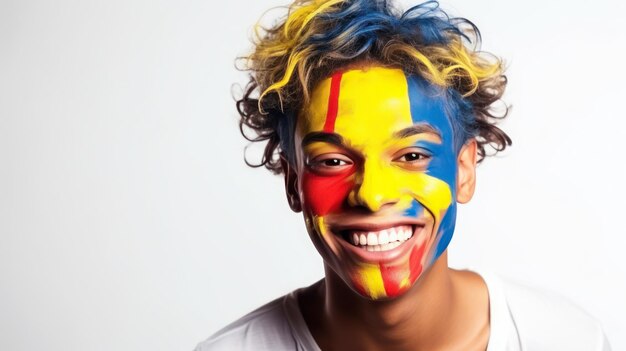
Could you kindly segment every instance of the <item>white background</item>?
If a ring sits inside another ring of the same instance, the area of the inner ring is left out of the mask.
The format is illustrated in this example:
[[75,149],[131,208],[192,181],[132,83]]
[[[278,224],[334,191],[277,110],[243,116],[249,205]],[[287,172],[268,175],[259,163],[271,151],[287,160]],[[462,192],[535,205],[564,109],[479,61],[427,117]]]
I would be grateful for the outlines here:
[[[242,163],[244,141],[239,135],[230,84],[245,82],[245,75],[234,70],[234,57],[248,52],[251,28],[263,11],[284,1],[155,1],[1,0],[0,9],[0,350],[189,350],[220,327],[273,298],[321,278],[322,263],[306,235],[301,217],[288,210],[280,179],[262,170],[250,170]],[[523,1],[444,1],[443,8],[476,22],[484,36],[483,48],[507,59],[510,83],[506,99],[514,108],[504,127],[515,143],[506,155],[488,160],[479,168],[476,199],[460,208],[458,228],[449,250],[452,267],[484,267],[512,279],[558,292],[585,308],[602,322],[615,350],[626,349],[625,319],[626,309],[626,260],[622,210],[625,196],[624,106],[626,93],[624,1]]]

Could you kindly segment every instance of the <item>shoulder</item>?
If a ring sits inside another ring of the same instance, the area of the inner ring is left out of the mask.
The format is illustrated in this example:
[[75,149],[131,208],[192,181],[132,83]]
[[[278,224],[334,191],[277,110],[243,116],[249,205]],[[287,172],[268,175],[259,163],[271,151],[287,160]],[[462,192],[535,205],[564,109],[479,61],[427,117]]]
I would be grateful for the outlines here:
[[296,345],[284,310],[283,303],[287,295],[269,302],[221,329],[204,341],[197,345],[195,351],[199,351],[266,350],[296,350]]
[[523,350],[590,350],[605,351],[610,350],[607,340],[600,324],[596,319],[570,301],[558,294],[502,280],[502,291],[505,296],[509,312],[519,336],[520,342]]

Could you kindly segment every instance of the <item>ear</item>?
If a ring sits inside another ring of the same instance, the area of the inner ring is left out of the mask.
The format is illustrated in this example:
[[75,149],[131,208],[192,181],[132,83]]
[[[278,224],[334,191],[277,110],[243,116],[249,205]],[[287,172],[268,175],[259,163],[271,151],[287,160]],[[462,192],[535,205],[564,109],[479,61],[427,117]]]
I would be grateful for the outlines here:
[[457,179],[457,196],[457,202],[462,203],[466,203],[470,201],[473,196],[475,190],[476,178],[477,150],[477,143],[475,139],[471,139],[466,143],[464,144],[459,153],[457,161],[458,170]]
[[294,167],[287,159],[284,154],[280,153],[280,160],[281,164],[284,174],[285,186],[285,190],[288,202],[291,209],[295,212],[301,212],[302,208],[298,188],[298,179],[297,174]]

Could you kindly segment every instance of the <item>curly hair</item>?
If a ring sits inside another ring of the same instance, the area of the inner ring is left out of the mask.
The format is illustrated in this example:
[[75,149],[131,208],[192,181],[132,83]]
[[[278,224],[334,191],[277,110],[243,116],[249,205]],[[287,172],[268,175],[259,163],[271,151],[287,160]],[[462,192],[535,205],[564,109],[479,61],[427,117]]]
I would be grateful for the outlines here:
[[[477,139],[479,162],[487,156],[486,147],[490,146],[497,153],[512,144],[509,136],[495,125],[498,120],[507,116],[509,109],[505,104],[502,112],[498,114],[494,105],[502,98],[507,82],[502,61],[493,55],[479,50],[481,37],[478,28],[466,18],[452,18],[440,8],[437,1],[428,1],[400,13],[386,0],[296,0],[288,8],[287,15],[269,28],[255,27],[254,51],[243,59],[250,78],[241,98],[235,102],[240,118],[239,124],[242,135],[250,142],[266,142],[262,160],[257,164],[246,163],[253,167],[264,167],[277,174],[283,173],[278,154],[283,154],[289,161],[293,160],[293,136],[298,112],[309,102],[310,92],[317,83],[339,68],[358,62],[374,62],[381,65],[399,67],[409,74],[415,74],[444,89],[447,97],[447,111],[452,121],[459,147],[471,138]],[[252,131],[254,135],[250,137],[246,131]]]

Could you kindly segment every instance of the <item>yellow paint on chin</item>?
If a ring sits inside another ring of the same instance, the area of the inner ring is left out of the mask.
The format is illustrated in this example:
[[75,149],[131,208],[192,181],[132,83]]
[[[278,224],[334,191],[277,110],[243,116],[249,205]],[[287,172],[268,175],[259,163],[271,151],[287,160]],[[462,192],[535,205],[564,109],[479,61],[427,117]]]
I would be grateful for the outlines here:
[[385,290],[381,272],[378,265],[368,264],[362,264],[359,268],[358,273],[361,284],[365,290],[365,293],[372,299],[379,299],[387,296]]
[[408,276],[404,278],[403,279],[400,284],[400,288],[402,289],[406,289],[406,288],[410,287],[411,283]]
[[[370,264],[358,264],[357,277],[352,279],[357,279],[363,287],[367,296],[373,299],[378,299],[387,296],[385,290],[381,272],[378,265]],[[336,256],[341,255],[339,249],[334,241],[330,236],[323,216],[316,217],[315,225],[318,230],[317,232],[321,234],[322,239],[330,248]]]

